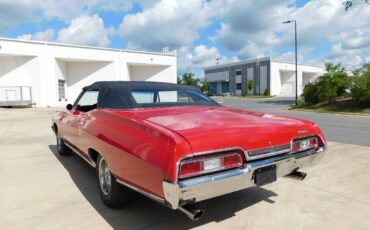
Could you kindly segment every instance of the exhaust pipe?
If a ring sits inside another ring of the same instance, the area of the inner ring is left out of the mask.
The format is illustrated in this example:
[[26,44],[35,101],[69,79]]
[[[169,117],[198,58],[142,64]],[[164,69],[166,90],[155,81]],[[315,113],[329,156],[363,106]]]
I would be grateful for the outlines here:
[[190,204],[185,204],[187,205],[179,206],[178,209],[182,212],[189,218],[194,221],[199,220],[203,215],[204,211],[197,208]]
[[298,180],[302,180],[300,181],[304,180],[307,175],[307,173],[296,170],[287,175],[285,177]]

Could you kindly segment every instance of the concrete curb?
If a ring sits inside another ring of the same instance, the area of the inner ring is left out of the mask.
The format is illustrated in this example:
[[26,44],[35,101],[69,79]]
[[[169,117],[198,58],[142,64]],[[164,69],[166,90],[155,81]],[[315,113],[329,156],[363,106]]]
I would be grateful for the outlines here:
[[218,96],[214,96],[216,97],[211,97],[214,98],[220,99],[223,98],[229,98],[243,100],[270,100],[278,98],[279,97],[275,96],[268,98],[247,98],[232,96],[224,96],[226,97]]
[[288,108],[288,110],[293,111],[307,112],[320,113],[324,114],[339,115],[355,116],[364,117],[370,117],[370,114],[361,114],[355,113],[339,112],[322,112],[314,110],[306,109],[292,109]]

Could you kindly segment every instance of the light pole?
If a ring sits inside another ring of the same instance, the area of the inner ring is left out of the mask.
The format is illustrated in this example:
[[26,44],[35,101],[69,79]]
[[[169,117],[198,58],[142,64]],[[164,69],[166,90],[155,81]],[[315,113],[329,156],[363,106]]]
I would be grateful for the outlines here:
[[295,28],[295,105],[299,104],[298,103],[298,76],[297,59],[297,24],[296,20],[289,20],[282,23],[290,23],[294,22]]

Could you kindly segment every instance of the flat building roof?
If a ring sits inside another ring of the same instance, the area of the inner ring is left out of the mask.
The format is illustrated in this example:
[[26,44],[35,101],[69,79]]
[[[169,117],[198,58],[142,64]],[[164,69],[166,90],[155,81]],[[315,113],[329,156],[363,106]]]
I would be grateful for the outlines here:
[[[167,53],[160,52],[140,51],[121,49],[103,47],[99,47],[83,45],[69,44],[52,42],[44,41],[28,40],[16,39],[10,38],[0,37],[0,41],[12,42],[27,43],[32,44],[47,45],[54,46],[71,47],[78,48],[91,49],[108,51],[121,52],[135,53],[146,54],[158,55],[171,56],[177,56],[176,51],[171,51]],[[1,50],[1,45],[0,48]]]

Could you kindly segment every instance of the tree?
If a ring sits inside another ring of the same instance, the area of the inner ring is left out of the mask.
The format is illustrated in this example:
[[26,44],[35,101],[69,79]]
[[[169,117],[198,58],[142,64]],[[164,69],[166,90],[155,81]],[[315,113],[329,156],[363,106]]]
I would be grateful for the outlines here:
[[195,77],[196,76],[192,73],[184,73],[181,77],[180,79],[178,76],[178,84],[181,84],[193,86],[198,86],[199,88],[200,79]]
[[306,103],[313,104],[320,102],[327,102],[331,103],[335,101],[339,96],[343,96],[346,92],[349,87],[349,79],[347,74],[339,62],[338,64],[326,63],[325,66],[325,73],[316,80],[315,82],[307,84],[304,89],[303,94]]
[[370,63],[368,63],[363,65],[363,67],[353,71],[353,75],[351,87],[350,86],[351,91],[351,95],[353,99],[359,102],[364,103],[369,106],[370,104]]
[[253,80],[249,80],[247,83],[247,92],[249,92],[253,90],[254,83]]
[[345,7],[345,9],[346,11],[353,7],[355,5],[362,3],[370,4],[370,0],[347,0],[343,2],[343,4]]
[[334,87],[337,95],[337,96],[341,96],[345,93],[349,86],[349,81],[347,73],[345,71],[344,67],[342,67],[340,63],[339,63],[335,65],[331,63],[326,63],[325,66],[326,73],[323,75],[324,81],[326,77],[327,78],[328,84],[332,85],[333,89]]
[[205,78],[202,82],[201,80],[201,88],[202,92],[203,92],[207,93],[208,91],[209,84],[207,80]]

